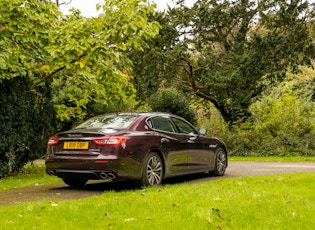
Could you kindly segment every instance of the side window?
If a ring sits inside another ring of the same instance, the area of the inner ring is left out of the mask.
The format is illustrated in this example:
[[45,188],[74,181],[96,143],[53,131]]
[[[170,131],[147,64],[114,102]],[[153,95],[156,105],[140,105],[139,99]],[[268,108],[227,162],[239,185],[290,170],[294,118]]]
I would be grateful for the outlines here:
[[170,132],[174,133],[175,131],[175,127],[173,125],[171,120],[167,117],[157,116],[158,117],[153,117],[150,119],[149,119],[147,123],[148,123],[151,128],[163,131]]
[[179,129],[180,133],[182,133],[192,135],[197,135],[198,133],[196,129],[188,123],[183,120],[176,118],[172,118],[172,119],[176,125]]

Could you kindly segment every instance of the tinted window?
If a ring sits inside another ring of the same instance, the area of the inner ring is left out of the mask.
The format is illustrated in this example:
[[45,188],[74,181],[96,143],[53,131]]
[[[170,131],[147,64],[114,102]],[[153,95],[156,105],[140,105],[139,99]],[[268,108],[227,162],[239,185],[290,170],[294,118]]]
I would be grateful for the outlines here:
[[183,120],[175,118],[172,118],[172,119],[176,125],[179,129],[180,133],[183,133],[193,135],[197,135],[198,133],[195,128],[188,123]]
[[76,129],[125,129],[129,127],[136,118],[135,116],[119,116],[111,115],[108,115],[104,116],[100,116],[92,118],[86,121],[75,128]]
[[170,132],[175,132],[175,127],[173,125],[171,120],[167,117],[152,117],[152,118],[148,120],[148,124],[149,124],[151,128],[163,131]]

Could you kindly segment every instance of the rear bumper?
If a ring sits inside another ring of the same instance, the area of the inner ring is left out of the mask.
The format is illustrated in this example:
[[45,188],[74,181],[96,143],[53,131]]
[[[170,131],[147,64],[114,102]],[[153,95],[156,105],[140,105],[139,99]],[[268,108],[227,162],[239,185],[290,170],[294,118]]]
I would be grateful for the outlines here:
[[61,178],[83,178],[89,180],[104,180],[113,181],[117,179],[117,175],[116,175],[111,171],[99,171],[79,170],[68,170],[58,169],[52,170],[46,169],[46,173],[49,175],[53,176],[57,176]]
[[93,160],[81,160],[57,159],[53,160],[51,159],[45,162],[46,168],[46,173],[49,175],[57,176],[61,178],[84,178],[90,180],[105,180],[128,179],[141,179],[142,164],[130,158],[126,159],[116,160],[112,160],[105,162],[96,162]]

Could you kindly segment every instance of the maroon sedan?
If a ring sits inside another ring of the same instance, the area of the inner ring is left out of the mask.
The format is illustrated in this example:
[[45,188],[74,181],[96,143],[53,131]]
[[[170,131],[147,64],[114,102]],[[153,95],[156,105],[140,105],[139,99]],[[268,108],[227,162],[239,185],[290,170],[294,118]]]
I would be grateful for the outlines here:
[[159,185],[164,178],[203,172],[208,172],[213,175],[220,176],[224,175],[227,165],[227,153],[225,145],[217,138],[204,136],[205,128],[198,131],[188,122],[179,116],[166,113],[155,113],[127,113],[107,114],[91,118],[73,129],[65,132],[58,133],[49,139],[46,158],[46,173],[62,178],[65,183],[71,186],[82,186],[89,180],[102,180],[111,181],[123,179],[128,180],[137,180],[144,186]]

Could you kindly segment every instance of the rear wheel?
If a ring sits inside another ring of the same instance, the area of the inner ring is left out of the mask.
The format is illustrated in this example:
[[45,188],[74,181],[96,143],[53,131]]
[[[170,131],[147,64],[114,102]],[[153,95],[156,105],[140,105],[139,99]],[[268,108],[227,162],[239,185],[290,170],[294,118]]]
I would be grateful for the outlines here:
[[151,152],[146,159],[144,164],[143,166],[143,170],[142,177],[140,182],[142,186],[151,186],[158,185],[162,183],[163,175],[163,171],[164,171],[163,167],[163,163],[160,157],[157,153],[153,152]]
[[89,179],[79,178],[62,178],[64,182],[65,183],[70,186],[73,187],[80,187],[85,185],[88,180]]
[[218,148],[216,151],[216,157],[214,171],[210,172],[213,175],[218,176],[222,176],[226,173],[225,172],[227,165],[227,156],[225,150],[222,148]]

